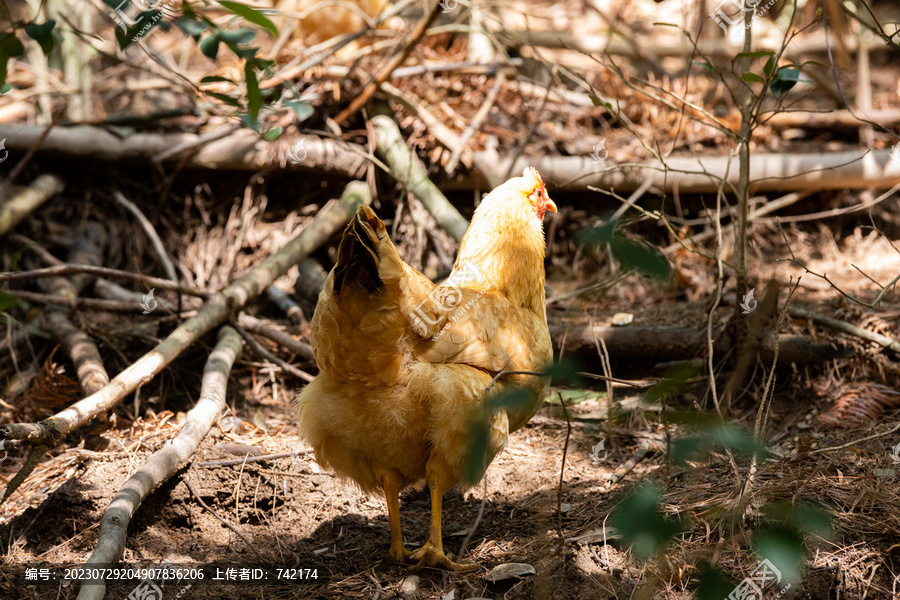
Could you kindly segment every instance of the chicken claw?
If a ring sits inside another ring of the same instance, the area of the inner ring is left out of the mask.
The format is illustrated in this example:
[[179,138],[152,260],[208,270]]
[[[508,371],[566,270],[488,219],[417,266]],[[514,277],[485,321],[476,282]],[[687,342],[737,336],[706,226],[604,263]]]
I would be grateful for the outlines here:
[[412,553],[410,557],[411,561],[417,561],[412,569],[418,569],[426,567],[431,567],[443,569],[450,571],[469,571],[478,568],[477,563],[458,563],[454,562],[444,553],[442,549],[437,547],[429,540],[418,550]]

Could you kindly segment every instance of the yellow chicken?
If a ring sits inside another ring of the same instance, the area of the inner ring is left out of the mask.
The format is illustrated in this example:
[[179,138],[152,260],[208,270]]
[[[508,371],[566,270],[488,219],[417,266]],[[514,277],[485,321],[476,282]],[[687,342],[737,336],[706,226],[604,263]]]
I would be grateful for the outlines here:
[[[366,493],[382,491],[387,502],[391,536],[389,560],[453,570],[475,568],[474,564],[457,564],[444,553],[441,534],[442,495],[455,485],[475,485],[465,479],[463,467],[470,447],[471,416],[488,413],[489,437],[485,467],[505,446],[508,434],[525,424],[541,406],[549,380],[531,375],[502,375],[490,394],[524,386],[530,401],[510,407],[497,402],[486,407],[486,389],[501,371],[543,371],[553,358],[546,317],[543,218],[546,211],[557,211],[538,172],[532,167],[495,189],[480,204],[464,237],[449,280],[438,286],[401,260],[382,222],[369,207],[361,207],[344,232],[336,262],[318,299],[310,334],[320,374],[297,398],[300,435],[313,447],[318,464],[355,483]],[[430,538],[414,553],[404,547],[400,528],[399,495],[403,489],[425,480],[430,488],[432,509]]]

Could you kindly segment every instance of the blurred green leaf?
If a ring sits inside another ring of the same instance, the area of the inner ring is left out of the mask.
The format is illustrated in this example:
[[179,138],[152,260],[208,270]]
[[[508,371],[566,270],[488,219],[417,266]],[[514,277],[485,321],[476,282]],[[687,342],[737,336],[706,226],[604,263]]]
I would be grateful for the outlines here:
[[671,455],[672,460],[679,464],[685,462],[698,452],[713,448],[728,449],[735,454],[747,456],[767,456],[767,448],[762,444],[757,442],[750,433],[732,423],[716,423],[716,424],[702,428],[699,434],[677,438],[672,442]]
[[657,279],[666,280],[671,279],[671,268],[666,258],[658,249],[648,245],[629,240],[618,231],[618,220],[611,220],[606,223],[589,229],[580,231],[576,236],[576,242],[591,245],[604,245],[608,244],[617,260],[627,267],[634,269],[640,273]]
[[804,534],[809,533],[827,539],[832,536],[832,519],[830,511],[820,503],[805,501],[783,501],[769,503],[762,507],[761,511],[768,522],[793,528],[797,533]]
[[298,122],[302,122],[314,114],[314,110],[312,106],[306,102],[299,100],[285,100],[284,104],[290,108],[296,115]]
[[0,291],[0,313],[4,312],[12,308],[17,307],[22,305],[21,301],[14,297],[10,295]]
[[777,55],[773,54],[766,63],[764,67],[764,72],[767,77],[770,77],[775,66],[776,62]]
[[162,16],[160,11],[151,8],[151,10],[143,11],[134,19],[135,24],[128,27],[126,33],[117,27],[115,33],[120,49],[125,49],[133,43],[144,37],[157,27],[161,21]]
[[696,600],[725,600],[729,595],[739,583],[727,577],[721,570],[716,567],[705,562],[699,570],[698,577],[698,584],[695,593]]
[[584,370],[575,360],[563,357],[563,359],[556,361],[547,367],[543,374],[550,377],[554,385],[559,386],[576,386],[584,384],[584,379],[577,373]]
[[617,237],[612,240],[611,247],[614,255],[625,265],[634,269],[640,273],[659,280],[669,280],[672,275],[671,267],[664,255],[655,247],[631,241],[623,237]]
[[278,37],[278,30],[274,23],[260,11],[245,4],[240,3],[227,0],[220,0],[219,4],[228,10],[252,23],[256,24],[270,32],[273,36]]
[[196,40],[210,26],[205,22],[185,17],[182,17],[177,19],[176,23],[181,30],[186,34],[192,37]]
[[251,118],[251,122],[255,124],[257,121],[259,113],[263,103],[262,94],[261,94],[255,70],[249,64],[245,66],[245,73],[247,92],[248,111]]
[[49,20],[42,24],[30,23],[25,25],[24,29],[27,35],[36,41],[40,46],[44,54],[49,54],[55,46],[56,41],[53,35],[53,30],[56,23],[54,20]]
[[715,68],[709,61],[702,62],[695,60],[691,60],[692,63],[702,67],[710,73],[715,73]]
[[750,72],[746,72],[741,75],[741,78],[743,81],[755,83],[765,83],[765,79],[757,74]]
[[576,235],[576,242],[581,244],[598,245],[608,244],[612,241],[618,222],[617,220],[611,220],[607,222],[589,229],[579,231]]
[[277,139],[282,135],[283,131],[282,127],[273,127],[265,132],[263,135],[264,139],[268,141],[273,141]]
[[531,402],[531,395],[528,389],[524,388],[513,388],[494,395],[488,399],[488,407],[490,411],[503,410],[516,410],[527,407]]
[[229,78],[220,76],[206,76],[201,79],[200,82],[202,84],[206,83],[225,82],[235,84],[236,82]]
[[770,561],[781,574],[783,578],[778,582],[782,584],[788,583],[795,584],[801,582],[801,571],[805,552],[802,540],[796,533],[788,529],[773,529],[754,533],[753,545],[759,556]]
[[202,39],[199,44],[200,51],[206,56],[212,59],[216,58],[218,52],[220,41],[220,32],[215,32]]
[[490,425],[484,418],[483,407],[481,410],[475,409],[480,415],[473,414],[470,418],[469,427],[468,448],[464,459],[461,477],[462,482],[467,485],[475,485],[483,476],[486,470]]
[[683,530],[680,520],[666,518],[660,507],[661,490],[654,484],[644,484],[627,496],[612,512],[609,519],[610,523],[622,536],[624,542],[632,547],[633,554],[639,559],[649,558],[664,550],[671,539]]
[[241,106],[238,100],[230,96],[223,94],[204,90],[203,93],[207,95],[217,99],[222,102],[228,105],[235,107]]
[[770,84],[770,89],[776,97],[780,97],[786,94],[799,80],[800,70],[795,66],[791,65],[778,68]]
[[662,378],[646,391],[645,396],[645,400],[650,403],[655,402],[664,398],[670,398],[675,396],[688,386],[693,378],[699,374],[700,369],[694,366],[686,365],[680,365],[670,369],[664,374]]
[[16,36],[14,32],[0,33],[0,85],[5,85],[8,67],[8,58],[15,57],[21,56],[24,52],[24,46]]

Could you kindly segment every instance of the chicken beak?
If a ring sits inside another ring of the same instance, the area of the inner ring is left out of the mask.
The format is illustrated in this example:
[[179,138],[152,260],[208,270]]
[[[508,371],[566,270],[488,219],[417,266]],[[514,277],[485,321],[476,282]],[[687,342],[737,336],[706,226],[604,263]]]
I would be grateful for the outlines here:
[[557,213],[557,206],[554,201],[548,198],[547,199],[545,209],[552,212]]

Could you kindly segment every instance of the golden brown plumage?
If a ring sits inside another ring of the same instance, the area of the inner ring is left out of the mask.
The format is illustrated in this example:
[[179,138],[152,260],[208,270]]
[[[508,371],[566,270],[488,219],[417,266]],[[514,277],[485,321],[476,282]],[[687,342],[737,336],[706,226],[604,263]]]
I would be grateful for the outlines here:
[[[452,569],[474,565],[458,565],[446,557],[442,548],[440,525],[442,495],[456,484],[473,485],[460,477],[469,442],[470,414],[485,401],[485,390],[499,371],[542,371],[553,358],[546,320],[543,219],[545,210],[557,211],[536,169],[529,169],[497,188],[481,202],[462,241],[454,269],[447,281],[438,286],[401,260],[382,223],[371,209],[362,206],[346,229],[338,250],[337,263],[327,278],[312,321],[312,342],[320,374],[298,397],[299,433],[313,446],[318,463],[353,481],[365,492],[383,491],[387,500],[391,533],[390,559],[401,563],[408,558],[425,565]],[[522,375],[501,377],[493,388],[498,392],[522,385],[531,393],[527,405],[496,409],[490,416],[489,462],[505,445],[508,433],[522,426],[539,408],[549,382],[544,378]],[[414,554],[403,547],[399,519],[399,492],[423,479],[429,484],[432,500],[431,539]]]

